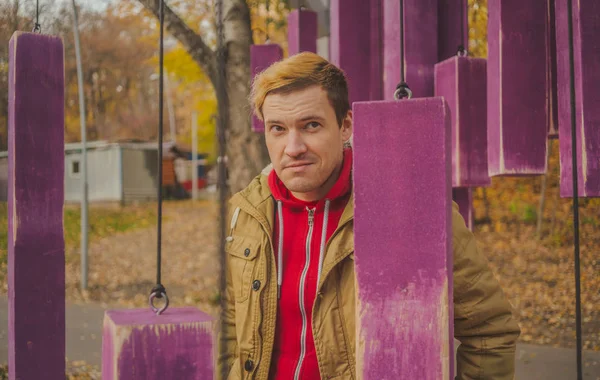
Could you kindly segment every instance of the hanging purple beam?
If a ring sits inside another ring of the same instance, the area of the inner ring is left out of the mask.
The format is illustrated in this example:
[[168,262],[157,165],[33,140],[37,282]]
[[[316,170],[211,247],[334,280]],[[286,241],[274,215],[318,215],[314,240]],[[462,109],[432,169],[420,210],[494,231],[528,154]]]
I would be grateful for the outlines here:
[[159,317],[149,309],[110,310],[105,313],[103,332],[102,353],[102,379],[107,380],[152,380],[175,379],[198,380],[213,379],[214,369],[214,349],[213,320],[208,316],[195,308],[188,307],[184,308],[169,308]]
[[[439,62],[438,57],[438,0],[404,1],[404,25],[405,75],[406,81],[413,93],[413,97],[428,97],[434,95],[434,65]],[[384,27],[383,46],[383,56],[384,64],[383,83],[384,99],[392,100],[397,85],[400,79],[400,39],[399,0],[383,0],[383,23]]]
[[[596,0],[580,0],[573,3],[573,22],[576,117],[578,191],[580,197],[600,197],[600,96],[598,90],[600,86],[600,47],[598,40],[600,33],[600,3]],[[561,171],[560,192],[562,197],[573,197],[570,92],[568,21],[567,4],[566,0],[556,0],[556,22],[558,86],[559,135]]]
[[368,100],[370,95],[370,73],[371,63],[367,57],[371,49],[370,17],[370,1],[360,0],[330,0],[330,62],[342,69],[345,73],[348,79],[350,102]]
[[10,379],[65,379],[65,267],[63,221],[64,183],[64,57],[63,43],[60,38],[40,34],[16,32],[9,41],[8,126],[8,318],[8,363]]
[[316,53],[317,51],[317,38],[318,32],[317,13],[306,9],[297,9],[290,12],[288,16],[288,55],[291,56],[304,51]]
[[383,12],[382,0],[370,0],[370,54],[369,61],[370,65],[369,90],[369,94],[368,98],[363,100],[383,100],[383,61],[382,57],[383,51],[383,24],[382,26],[383,17],[382,10]]
[[548,130],[546,78],[547,61],[546,56],[546,17],[538,17],[547,13],[547,0],[488,0],[488,66],[487,70],[488,108],[488,164],[490,176],[501,176],[540,175],[546,172],[546,154]]
[[548,1],[547,24],[547,55],[547,89],[548,93],[547,97],[548,127],[548,138],[554,139],[558,139],[558,116],[557,81],[557,67],[556,38],[555,15],[555,0]]
[[[262,45],[251,45],[250,48],[251,72],[252,77],[254,77],[274,63],[282,59],[283,57],[283,52],[280,46],[276,44],[266,44]],[[257,133],[264,133],[264,123],[252,112],[252,130]]]
[[486,60],[481,58],[459,57],[455,56],[440,63],[435,66],[435,95],[444,97],[449,106],[452,129],[452,187],[475,186],[489,186],[491,182],[488,172],[487,152],[486,77]]
[[456,202],[459,207],[459,211],[464,220],[466,225],[468,229],[473,230],[473,224],[474,214],[472,198],[472,189],[467,187],[458,187],[452,189],[452,198],[454,202]]
[[438,0],[438,61],[443,61],[457,54],[458,48],[461,43],[465,49],[468,49],[468,19],[467,0]]
[[450,146],[450,123],[447,106],[441,97],[398,101],[360,102],[354,104],[354,137],[355,231],[355,267],[357,279],[357,377],[366,380],[393,379],[414,379],[431,380],[450,379],[453,372],[453,321],[451,227]]

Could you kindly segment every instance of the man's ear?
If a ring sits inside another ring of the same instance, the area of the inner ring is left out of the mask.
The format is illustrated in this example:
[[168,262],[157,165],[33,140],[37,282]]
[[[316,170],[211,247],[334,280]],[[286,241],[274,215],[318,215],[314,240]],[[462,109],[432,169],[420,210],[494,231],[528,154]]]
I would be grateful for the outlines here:
[[352,135],[353,131],[353,114],[351,110],[349,110],[345,118],[342,123],[341,130],[342,128],[342,137],[344,142],[349,140]]

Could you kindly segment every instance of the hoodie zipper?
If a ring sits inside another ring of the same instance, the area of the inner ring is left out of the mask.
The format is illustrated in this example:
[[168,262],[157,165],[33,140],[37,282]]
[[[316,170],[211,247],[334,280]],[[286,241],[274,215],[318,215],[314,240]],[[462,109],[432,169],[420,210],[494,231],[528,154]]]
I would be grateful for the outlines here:
[[300,378],[300,372],[306,352],[307,317],[305,308],[304,293],[306,278],[310,263],[312,235],[313,235],[314,217],[315,209],[308,209],[308,231],[306,239],[306,262],[301,277],[299,289],[299,304],[302,317],[301,348],[300,356],[298,362],[295,372],[294,379],[299,380]]

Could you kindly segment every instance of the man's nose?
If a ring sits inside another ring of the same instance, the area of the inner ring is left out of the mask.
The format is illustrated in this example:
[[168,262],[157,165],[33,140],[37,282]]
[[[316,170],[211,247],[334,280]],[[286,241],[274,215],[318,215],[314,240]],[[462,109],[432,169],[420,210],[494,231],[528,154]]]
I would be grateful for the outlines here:
[[307,147],[300,133],[296,131],[291,131],[288,136],[287,144],[285,150],[285,154],[291,157],[298,157],[307,152]]

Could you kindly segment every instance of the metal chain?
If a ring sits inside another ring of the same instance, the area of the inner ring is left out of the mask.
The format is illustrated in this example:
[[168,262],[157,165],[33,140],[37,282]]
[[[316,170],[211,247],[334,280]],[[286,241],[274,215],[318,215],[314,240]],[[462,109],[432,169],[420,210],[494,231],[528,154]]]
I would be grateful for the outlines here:
[[[162,188],[163,170],[162,166],[163,152],[163,107],[164,85],[164,72],[163,68],[164,58],[164,0],[159,0],[159,22],[160,26],[159,49],[159,100],[158,105],[159,111],[158,134],[158,181],[157,190],[158,204],[157,227],[157,265],[156,284],[151,291],[149,302],[151,309],[158,315],[162,314],[168,307],[169,301],[165,287],[161,284],[162,236]],[[164,305],[160,309],[154,306],[154,299],[164,299]]]
[[397,101],[403,98],[412,98],[412,92],[409,87],[405,81],[405,68],[404,37],[404,1],[400,0],[399,3],[400,12],[399,10],[400,17],[399,21],[400,31],[400,81],[398,84],[394,93],[394,97]]
[[32,31],[36,33],[41,33],[41,26],[39,22],[39,0],[36,0],[36,21],[34,25],[34,27]]

